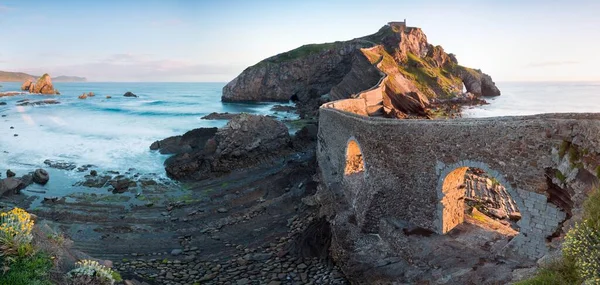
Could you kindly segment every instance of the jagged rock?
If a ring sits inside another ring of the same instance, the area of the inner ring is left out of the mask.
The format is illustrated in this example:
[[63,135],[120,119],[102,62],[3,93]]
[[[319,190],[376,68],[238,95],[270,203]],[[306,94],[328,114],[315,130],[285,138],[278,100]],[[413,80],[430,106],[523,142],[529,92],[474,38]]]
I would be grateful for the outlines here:
[[201,119],[210,120],[228,120],[240,114],[232,113],[227,113],[229,112],[221,113],[214,112],[202,117],[201,118]]
[[44,164],[48,165],[49,167],[64,170],[72,170],[76,168],[76,166],[74,163],[61,161],[56,161],[48,159],[44,161]]
[[127,92],[122,96],[127,97],[138,97],[137,95],[133,93],[128,91],[129,92]]
[[500,90],[496,86],[490,76],[484,73],[479,70],[472,69],[460,66],[456,66],[456,71],[457,75],[461,77],[467,91],[474,94],[478,96],[492,97],[501,95]]
[[6,176],[9,177],[15,177],[16,175],[14,172],[9,169],[6,171]]
[[33,92],[31,93],[36,93],[52,95],[57,94],[57,92],[54,88],[52,83],[51,78],[48,74],[44,74],[37,80],[33,88]]
[[83,93],[83,94],[78,96],[79,99],[85,99],[89,96],[87,94]]
[[181,136],[175,136],[171,137],[158,141],[153,142],[150,146],[150,150],[159,150],[161,154],[173,154],[192,151],[193,150],[199,150],[203,149],[205,145],[208,140],[214,137],[217,132],[217,128],[198,128],[187,132]]
[[[205,143],[203,147],[191,147],[191,151],[180,153],[170,158],[165,161],[165,169],[170,176],[177,179],[192,178],[203,179],[214,173],[226,173],[239,168],[251,167],[269,161],[280,152],[291,150],[290,139],[287,127],[281,122],[265,116],[242,114],[233,118],[225,127],[218,129],[213,139],[204,137],[201,141]],[[169,143],[177,145],[177,139],[172,139]],[[185,135],[181,138],[181,142],[186,141]],[[163,143],[159,141],[159,147],[162,147]]]
[[47,171],[43,169],[38,169],[34,172],[33,177],[33,182],[43,185],[45,185],[49,180],[49,175]]
[[32,79],[29,79],[27,80],[22,84],[21,89],[23,91],[28,91],[32,90],[31,86],[33,85]]

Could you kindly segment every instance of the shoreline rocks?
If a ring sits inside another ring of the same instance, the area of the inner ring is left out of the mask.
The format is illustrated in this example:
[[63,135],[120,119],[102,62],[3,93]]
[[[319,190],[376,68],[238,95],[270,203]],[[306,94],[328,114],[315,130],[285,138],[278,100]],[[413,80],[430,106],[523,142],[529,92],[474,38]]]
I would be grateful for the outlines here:
[[210,120],[229,120],[235,117],[236,116],[241,115],[238,113],[227,113],[229,112],[221,113],[213,112],[205,116],[201,117],[201,119]]
[[[286,125],[279,121],[265,116],[242,114],[231,119],[226,126],[215,131],[215,127],[208,134],[207,130],[196,129],[196,134],[188,132],[178,142],[178,137],[168,138],[162,141],[156,142],[151,145],[151,149],[161,149],[161,153],[178,153],[165,161],[165,168],[168,175],[176,179],[195,179],[200,180],[219,173],[226,173],[236,169],[250,167],[262,163],[267,163],[275,157],[292,150],[291,140]],[[181,142],[185,140],[186,135],[190,137],[200,137],[196,147],[187,147]],[[162,145],[168,146],[163,149]]]
[[129,91],[127,92],[122,96],[127,97],[131,97],[135,98],[139,97],[135,94]]

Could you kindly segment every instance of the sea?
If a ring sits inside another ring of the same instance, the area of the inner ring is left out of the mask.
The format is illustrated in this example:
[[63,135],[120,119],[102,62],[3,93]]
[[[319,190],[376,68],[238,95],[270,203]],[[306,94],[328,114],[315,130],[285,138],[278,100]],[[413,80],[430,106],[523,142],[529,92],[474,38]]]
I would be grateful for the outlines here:
[[[257,103],[253,104],[223,103],[220,99],[224,83],[98,83],[94,82],[72,83],[56,82],[55,87],[62,94],[56,96],[22,95],[0,98],[7,105],[0,105],[0,176],[5,178],[5,170],[10,169],[20,176],[41,167],[47,169],[43,162],[48,159],[73,163],[77,165],[93,165],[99,172],[108,170],[124,172],[131,168],[140,173],[155,173],[159,176],[166,176],[163,164],[168,156],[149,149],[150,143],[170,136],[182,134],[191,129],[202,127],[221,127],[227,123],[223,120],[205,120],[200,118],[212,112],[246,113],[272,115],[282,120],[296,120],[298,115],[286,112],[277,112],[270,110],[276,103]],[[481,117],[527,115],[566,112],[600,112],[600,82],[499,82],[498,86],[502,92],[502,96],[486,99],[491,104],[463,109],[463,117]],[[50,169],[51,181],[41,190],[60,196],[76,190],[71,185],[81,179],[87,173]],[[46,99],[57,99],[61,104],[36,106],[16,106],[17,101],[24,99],[34,101]],[[18,91],[21,83],[1,83],[0,92]],[[77,96],[92,91],[96,96],[82,100]],[[134,92],[139,98],[122,97],[126,91]]]

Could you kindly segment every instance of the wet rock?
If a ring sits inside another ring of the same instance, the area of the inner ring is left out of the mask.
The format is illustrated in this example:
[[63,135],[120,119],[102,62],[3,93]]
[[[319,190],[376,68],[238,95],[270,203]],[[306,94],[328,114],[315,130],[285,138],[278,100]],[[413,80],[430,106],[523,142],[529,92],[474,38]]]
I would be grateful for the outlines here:
[[225,208],[218,208],[217,211],[219,213],[226,213],[229,211]]
[[183,251],[180,249],[174,249],[171,251],[171,255],[176,256],[181,255]]
[[100,188],[105,187],[105,186],[110,179],[112,177],[108,176],[97,176],[97,172],[96,174],[95,172],[96,176],[92,175],[91,174],[96,171],[92,169],[90,175],[85,176],[85,181],[75,184],[78,185],[93,188]]
[[130,179],[126,178],[118,178],[120,179],[116,179],[109,181],[109,183],[113,188],[113,192],[116,193],[122,193],[128,190],[129,187],[131,182],[132,182]]
[[95,170],[91,170],[90,173],[91,176],[97,176],[97,171]]
[[36,169],[34,173],[32,178],[33,182],[37,183],[38,184],[45,185],[49,180],[49,175],[47,171],[43,169]]
[[78,99],[86,99],[88,97],[87,94],[83,93],[83,94],[78,96]]
[[0,180],[0,196],[15,194],[19,194],[21,190],[25,188],[27,185],[20,179],[13,177],[10,177]]
[[129,91],[127,92],[122,96],[127,97],[138,97],[137,95]]
[[6,176],[9,177],[13,177],[17,175],[12,171],[9,169],[6,171]]
[[59,161],[51,160],[48,159],[44,161],[44,164],[48,165],[49,167],[64,170],[73,170],[77,167],[76,166],[74,163],[70,162]]
[[49,105],[60,104],[60,102],[56,100],[52,99],[46,99],[48,100],[33,101],[29,101],[29,100],[19,103],[15,104],[18,106],[34,106]]
[[284,112],[291,112],[296,110],[296,107],[292,106],[291,106],[276,105],[271,108],[271,111]]
[[240,114],[238,113],[227,113],[229,112],[221,113],[214,112],[202,117],[201,118],[201,119],[210,120],[229,120],[238,115]]
[[151,150],[155,150],[159,149],[160,153],[165,154],[174,154],[195,151],[202,151],[205,145],[208,140],[214,137],[217,132],[218,128],[196,128],[198,129],[191,130],[180,136],[175,136],[171,137],[158,141],[154,142],[150,147]]
[[0,105],[7,105],[7,103],[2,101],[1,103],[0,101]]

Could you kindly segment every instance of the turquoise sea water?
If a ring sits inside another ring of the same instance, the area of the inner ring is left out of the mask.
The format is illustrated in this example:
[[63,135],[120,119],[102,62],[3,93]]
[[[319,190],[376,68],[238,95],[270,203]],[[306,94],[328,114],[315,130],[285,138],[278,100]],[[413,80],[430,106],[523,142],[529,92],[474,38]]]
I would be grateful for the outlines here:
[[[28,171],[36,167],[42,167],[45,159],[62,160],[75,163],[79,165],[92,164],[100,169],[121,171],[133,168],[140,172],[147,172],[164,173],[163,164],[166,156],[150,151],[148,147],[154,141],[183,133],[194,128],[203,127],[220,127],[227,123],[222,120],[204,120],[200,118],[212,112],[240,112],[264,114],[274,114],[269,110],[274,104],[269,103],[251,104],[221,103],[220,99],[223,83],[87,83],[55,83],[55,87],[62,93],[56,96],[22,95],[0,98],[8,104],[0,107],[0,121],[0,172],[8,168],[19,171]],[[22,99],[41,100],[49,98],[59,100],[61,104],[53,105],[17,107],[15,102]],[[19,90],[20,83],[0,83],[2,92]],[[94,92],[96,96],[83,100],[76,97],[85,92]],[[127,98],[122,95],[129,90],[140,98]],[[288,113],[276,113],[280,117],[294,118],[295,115]],[[107,99],[107,94],[113,98]]]

